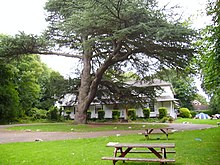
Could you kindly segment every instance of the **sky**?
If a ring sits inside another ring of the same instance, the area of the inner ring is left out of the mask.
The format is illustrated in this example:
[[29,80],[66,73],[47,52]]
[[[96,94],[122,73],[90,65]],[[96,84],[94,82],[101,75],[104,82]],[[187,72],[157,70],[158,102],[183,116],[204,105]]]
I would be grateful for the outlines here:
[[[48,0],[0,0],[0,33],[12,35],[16,35],[19,31],[23,31],[28,34],[41,34],[47,26],[47,24],[45,20],[46,16],[46,12],[44,10],[44,5]],[[169,6],[179,5],[181,8],[176,11],[181,14],[185,18],[190,17],[193,23],[192,27],[197,28],[201,28],[209,23],[209,19],[205,15],[205,5],[207,0],[159,0],[159,4],[162,6],[169,3],[168,7]],[[76,65],[76,61],[72,58],[57,56],[41,56],[42,61],[48,65],[52,69],[60,72],[63,76],[68,77],[73,73],[73,69]],[[200,86],[199,81],[197,81],[197,85]],[[198,89],[202,92],[200,88]]]

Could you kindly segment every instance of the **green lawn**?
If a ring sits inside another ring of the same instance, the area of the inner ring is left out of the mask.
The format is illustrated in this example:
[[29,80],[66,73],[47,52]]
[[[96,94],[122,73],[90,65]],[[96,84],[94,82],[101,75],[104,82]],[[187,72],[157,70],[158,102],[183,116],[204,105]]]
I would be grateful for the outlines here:
[[49,123],[45,124],[33,124],[22,126],[16,126],[10,127],[7,129],[14,130],[25,130],[51,132],[89,132],[100,131],[119,130],[141,130],[144,128],[151,127],[155,128],[164,127],[167,125],[161,124],[145,124],[147,123],[141,124],[96,124],[78,125],[74,125],[70,123]]
[[[174,157],[177,165],[208,165],[206,164],[215,165],[219,165],[220,161],[220,127],[219,127],[209,129],[189,131],[177,132],[170,135],[170,140],[167,141],[164,135],[161,135],[160,140],[155,140],[158,138],[153,138],[149,140],[146,140],[143,135],[136,134],[124,136],[116,136],[96,138],[87,139],[67,140],[44,142],[33,142],[0,144],[0,164],[4,165],[50,165],[112,165],[112,161],[107,161],[101,160],[101,156],[113,156],[113,148],[109,148],[104,146],[109,142],[120,142],[143,143],[164,143],[171,142],[176,144],[176,155],[168,155],[168,157]],[[116,165],[146,165],[146,163],[142,163],[128,162],[124,163],[120,162],[117,162]],[[159,163],[148,163],[152,165]]]
[[184,118],[180,118],[176,120],[175,119],[175,123],[179,123],[188,122],[194,124],[204,124],[217,125],[218,122],[220,122],[220,119],[212,119],[214,120],[208,119],[194,119]]

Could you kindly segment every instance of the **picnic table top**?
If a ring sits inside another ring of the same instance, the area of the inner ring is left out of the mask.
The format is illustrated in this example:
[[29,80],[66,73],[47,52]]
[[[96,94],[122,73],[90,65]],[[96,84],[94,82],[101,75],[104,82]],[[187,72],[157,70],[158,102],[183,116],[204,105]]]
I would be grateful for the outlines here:
[[164,127],[162,128],[144,128],[147,129],[175,129],[172,127]]
[[110,147],[121,147],[136,148],[175,148],[175,143],[120,143],[114,142],[110,142],[105,146]]

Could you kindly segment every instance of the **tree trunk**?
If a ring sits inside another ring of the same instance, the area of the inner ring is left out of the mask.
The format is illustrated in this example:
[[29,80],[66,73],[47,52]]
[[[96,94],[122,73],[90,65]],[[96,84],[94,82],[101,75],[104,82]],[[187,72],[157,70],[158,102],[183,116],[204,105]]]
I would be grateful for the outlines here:
[[78,124],[86,124],[87,122],[86,118],[87,114],[87,110],[89,107],[90,103],[88,104],[87,98],[89,91],[91,83],[91,73],[90,75],[91,69],[91,60],[92,52],[90,48],[89,44],[86,44],[87,37],[84,37],[83,40],[84,44],[84,48],[83,65],[83,69],[81,75],[81,82],[79,90],[78,102],[75,117],[75,123]]
[[117,58],[114,57],[114,55],[118,54],[119,51],[121,47],[121,43],[119,42],[118,46],[114,48],[114,51],[113,51],[111,56],[105,60],[105,61],[96,72],[92,78],[91,71],[92,53],[92,49],[88,42],[86,42],[87,38],[85,37],[83,42],[84,44],[83,68],[81,76],[81,84],[79,90],[78,102],[75,117],[75,123],[78,124],[86,124],[87,122],[87,109],[88,111],[90,105],[94,98],[95,98],[98,87],[103,75],[108,68],[110,66],[118,62],[119,61],[126,59],[131,52],[128,53],[124,55]]

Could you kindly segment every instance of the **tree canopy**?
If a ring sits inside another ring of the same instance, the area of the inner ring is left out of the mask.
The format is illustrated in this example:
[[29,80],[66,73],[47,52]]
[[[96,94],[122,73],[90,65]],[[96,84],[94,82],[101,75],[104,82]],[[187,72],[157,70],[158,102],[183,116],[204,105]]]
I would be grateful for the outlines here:
[[[0,61],[0,100],[1,98],[0,107],[0,123],[6,123],[16,121],[20,118],[27,117],[30,113],[31,109],[37,107],[45,110],[45,114],[49,107],[54,106],[54,96],[59,96],[66,92],[68,81],[63,78],[58,72],[55,72],[48,68],[45,64],[40,61],[40,57],[37,55],[24,55],[20,57],[15,59],[7,58],[2,58]],[[8,36],[4,36],[5,39]]]
[[197,41],[199,57],[198,55],[198,64],[200,68],[202,77],[202,85],[205,92],[211,97],[213,97],[211,100],[211,104],[215,104],[217,105],[212,105],[210,106],[216,108],[213,108],[215,112],[220,112],[220,109],[218,107],[220,98],[220,2],[216,0],[209,0],[207,6],[207,15],[212,17],[212,23],[205,28],[201,31],[201,39]]
[[[149,75],[150,71],[165,67],[181,69],[185,67],[193,56],[193,51],[191,44],[196,34],[193,30],[189,28],[178,20],[173,19],[172,14],[166,15],[163,9],[159,9],[155,0],[151,0],[147,1],[143,0],[86,0],[49,0],[46,4],[45,8],[47,12],[47,19],[49,26],[46,32],[46,37],[37,38],[33,36],[22,34],[16,37],[18,41],[12,43],[13,39],[4,43],[6,48],[10,47],[14,50],[18,47],[23,48],[19,41],[25,40],[25,45],[24,49],[18,49],[19,51],[11,51],[10,54],[6,51],[2,51],[3,55],[7,55],[27,53],[50,54],[56,54],[78,58],[82,61],[81,83],[79,89],[78,104],[75,117],[75,123],[86,123],[86,112],[96,95],[97,90],[103,76],[108,69],[122,70],[129,67],[135,70],[142,78]],[[44,39],[48,40],[46,43]]]

